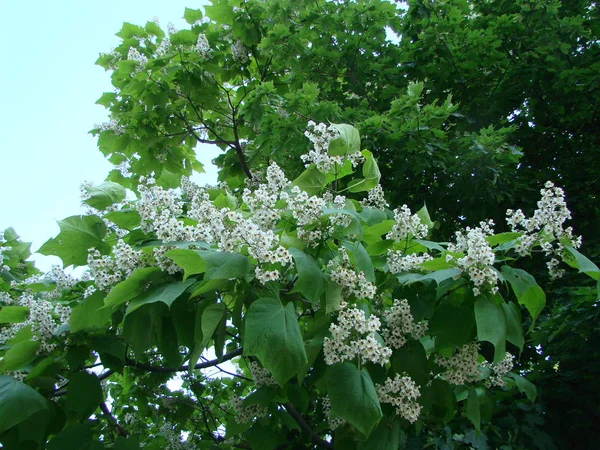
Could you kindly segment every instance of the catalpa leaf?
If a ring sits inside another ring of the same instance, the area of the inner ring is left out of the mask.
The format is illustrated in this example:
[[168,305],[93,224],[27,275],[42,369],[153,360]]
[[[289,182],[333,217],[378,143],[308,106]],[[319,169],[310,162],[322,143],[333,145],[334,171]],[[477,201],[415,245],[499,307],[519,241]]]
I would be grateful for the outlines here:
[[125,188],[117,183],[108,181],[96,186],[85,186],[84,189],[89,196],[84,202],[85,203],[95,209],[102,210],[112,205],[125,199],[126,193]]
[[4,375],[0,375],[0,434],[20,423],[39,411],[48,410],[48,405],[46,399],[33,388],[9,376]]

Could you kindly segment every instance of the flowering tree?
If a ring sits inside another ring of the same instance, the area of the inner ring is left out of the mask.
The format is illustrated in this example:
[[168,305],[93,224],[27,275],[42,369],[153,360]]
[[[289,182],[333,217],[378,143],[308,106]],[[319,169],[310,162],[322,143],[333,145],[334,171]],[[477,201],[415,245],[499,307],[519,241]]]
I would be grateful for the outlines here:
[[[455,164],[444,176],[445,183],[465,185],[461,174],[473,172],[481,162],[470,143],[496,149],[487,161],[496,171],[512,168],[519,153],[505,141],[507,130],[452,133],[448,122],[457,109],[450,101],[423,104],[424,84],[411,82],[393,105],[378,106],[378,96],[367,101],[376,113],[360,125],[370,132],[365,140],[351,124],[324,122],[340,114],[341,97],[352,94],[333,90],[332,100],[319,101],[315,85],[295,78],[278,58],[303,46],[307,37],[290,37],[282,54],[270,51],[278,40],[291,36],[290,29],[275,26],[268,32],[252,22],[252,17],[292,17],[298,25],[311,16],[298,17],[281,2],[215,2],[207,10],[213,21],[205,21],[200,11],[185,10],[191,29],[163,31],[154,21],[141,28],[126,23],[119,34],[124,43],[98,61],[111,71],[117,92],[104,94],[99,101],[110,109],[111,121],[95,129],[100,149],[117,166],[102,185],[81,187],[88,213],[60,221],[60,234],[43,245],[40,253],[59,256],[65,266],[88,268],[78,279],[57,267],[42,275],[28,261],[29,247],[9,228],[0,239],[0,442],[5,449],[132,448],[306,448],[375,449],[459,445],[533,445],[502,422],[510,408],[535,409],[536,389],[530,378],[532,368],[519,362],[527,338],[546,305],[546,293],[527,269],[533,257],[542,262],[551,279],[559,279],[569,266],[598,281],[600,270],[578,251],[582,241],[566,223],[570,217],[563,190],[549,181],[539,187],[541,198],[531,215],[517,209],[505,211],[505,225],[485,218],[444,236],[440,221],[423,206],[414,211],[402,201],[402,186],[385,190],[381,173],[393,174],[388,162],[380,169],[375,156],[390,157],[375,144],[399,136],[453,151],[441,163]],[[202,169],[195,156],[196,143],[214,143],[224,148],[218,186],[198,186],[187,177]],[[405,110],[406,128],[380,137],[371,130],[378,122],[384,131]],[[397,14],[391,5],[375,2],[386,19]],[[415,172],[432,156],[415,154]],[[429,132],[415,138],[425,119]],[[474,186],[487,186],[485,175]],[[372,91],[384,98],[384,87]]]

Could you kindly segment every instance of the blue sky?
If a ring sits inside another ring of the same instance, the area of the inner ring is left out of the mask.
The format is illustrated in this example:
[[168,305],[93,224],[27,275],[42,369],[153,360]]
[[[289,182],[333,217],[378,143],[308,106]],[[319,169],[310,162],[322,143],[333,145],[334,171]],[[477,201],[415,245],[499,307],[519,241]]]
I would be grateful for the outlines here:
[[[142,25],[157,16],[164,30],[170,21],[179,29],[188,26],[182,18],[185,7],[198,8],[207,1],[194,2],[177,0],[107,0],[99,2],[33,0],[28,2],[2,2],[0,13],[4,19],[0,32],[0,54],[2,58],[0,73],[0,180],[0,231],[12,225],[24,240],[32,242],[34,251],[59,231],[56,221],[81,212],[78,186],[84,181],[101,183],[111,168],[97,149],[95,138],[87,133],[95,124],[106,121],[106,109],[94,103],[103,92],[112,90],[110,74],[94,64],[99,54],[110,50],[120,42],[115,35],[124,21]],[[35,255],[39,267],[46,268],[52,263],[59,263],[58,259]],[[206,182],[214,182],[214,171],[206,177]],[[209,161],[216,153],[208,156],[202,160]]]

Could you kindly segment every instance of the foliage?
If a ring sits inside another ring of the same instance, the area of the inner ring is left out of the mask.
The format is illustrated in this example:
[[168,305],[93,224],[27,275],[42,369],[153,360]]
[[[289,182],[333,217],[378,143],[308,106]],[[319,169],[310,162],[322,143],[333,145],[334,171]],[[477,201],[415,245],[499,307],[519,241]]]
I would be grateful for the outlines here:
[[[543,429],[544,414],[552,426],[566,394],[552,388],[566,378],[594,380],[594,366],[580,378],[582,360],[569,354],[598,333],[589,325],[576,334],[565,324],[594,322],[598,287],[572,288],[599,279],[600,269],[578,250],[582,242],[565,223],[570,217],[563,190],[532,173],[543,166],[560,178],[586,209],[596,195],[588,182],[597,162],[591,152],[595,138],[584,133],[598,120],[577,103],[575,94],[598,95],[593,79],[597,11],[584,2],[411,2],[407,11],[383,0],[314,2],[215,0],[204,11],[185,9],[189,29],[164,31],[153,21],[142,27],[126,23],[118,34],[123,43],[97,62],[110,71],[116,92],[106,93],[97,101],[109,109],[111,121],[94,129],[100,150],[116,166],[102,185],[82,188],[89,213],[59,221],[61,232],[41,247],[40,253],[60,256],[65,267],[88,266],[85,275],[77,279],[57,267],[42,275],[27,260],[30,248],[9,228],[0,240],[0,441],[4,449],[69,448],[251,448],[543,448],[580,442]],[[199,187],[187,178],[202,169],[194,147],[208,143],[221,147],[219,187]],[[597,238],[590,226],[595,207],[575,212],[576,223]],[[594,414],[594,404],[571,410],[575,420]],[[586,160],[581,185],[571,165]],[[576,143],[580,150],[561,160],[559,151]],[[567,108],[555,114],[547,105],[555,100]],[[536,210],[531,190],[542,191]],[[397,42],[386,38],[386,30],[398,33]],[[536,139],[547,142],[543,156]],[[569,266],[575,270],[557,282]]]

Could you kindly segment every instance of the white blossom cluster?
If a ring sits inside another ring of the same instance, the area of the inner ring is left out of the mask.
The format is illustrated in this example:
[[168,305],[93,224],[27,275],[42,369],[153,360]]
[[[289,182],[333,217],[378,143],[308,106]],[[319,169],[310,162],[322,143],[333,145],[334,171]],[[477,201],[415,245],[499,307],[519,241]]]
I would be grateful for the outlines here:
[[197,448],[194,444],[186,441],[181,434],[174,430],[172,424],[166,421],[160,428],[160,434],[165,440],[167,444],[166,445],[165,450],[191,450]]
[[389,250],[387,254],[387,260],[390,273],[395,274],[417,270],[421,270],[420,265],[425,262],[433,259],[433,257],[426,253],[421,255],[413,254],[406,255],[401,251]]
[[[546,256],[558,256],[564,248],[560,241],[554,246],[551,241],[558,240],[567,240],[572,247],[577,248],[581,246],[582,240],[580,236],[574,236],[572,227],[564,228],[564,223],[571,218],[571,214],[566,204],[563,189],[552,184],[549,180],[541,191],[542,198],[537,204],[537,208],[531,218],[527,218],[520,209],[514,211],[510,209],[506,211],[507,221],[513,232],[523,232],[522,236],[517,239],[518,243],[514,250],[521,255],[529,255],[534,245],[540,245]],[[564,274],[564,270],[558,269],[559,260],[553,257],[546,265],[552,278],[559,278]]]
[[156,184],[155,179],[141,177],[139,189],[140,197],[136,205],[136,209],[141,218],[141,227],[144,232],[155,232],[158,239],[165,241],[189,240],[193,240],[193,227],[184,225],[176,219],[183,214],[183,203],[179,194],[176,190],[172,189],[166,190]]
[[391,231],[386,236],[387,240],[403,241],[410,238],[419,239],[426,237],[428,232],[428,227],[420,221],[421,220],[417,214],[413,214],[406,204],[401,207],[394,210],[394,215],[395,223]]
[[416,324],[410,310],[410,307],[406,299],[400,300],[394,299],[392,307],[384,312],[384,317],[386,321],[386,328],[382,331],[382,335],[387,345],[393,348],[400,348],[406,344],[406,337],[409,336],[415,339],[420,339],[426,332],[428,328],[427,321],[421,321]]
[[107,122],[106,122],[99,124],[93,125],[100,131],[110,131],[116,135],[120,135],[124,133],[125,131],[125,127],[118,123],[118,121],[114,119],[112,119]]
[[479,347],[478,343],[464,344],[453,357],[448,358],[442,357],[436,357],[435,362],[447,370],[442,374],[448,382],[455,385],[462,385],[468,382],[474,381],[479,375],[478,359],[479,353]]
[[261,184],[253,191],[247,188],[243,190],[242,198],[253,214],[253,220],[264,230],[268,230],[273,228],[275,224],[280,218],[281,211],[276,208],[276,204],[280,199],[284,189],[289,186],[290,182],[276,163],[271,163],[267,170],[267,182]]
[[211,50],[209,42],[206,36],[206,35],[202,33],[198,35],[197,41],[195,47],[195,51],[204,59],[208,58],[210,56]]
[[146,259],[143,252],[134,250],[131,246],[127,244],[122,240],[118,240],[117,244],[113,248],[111,252],[113,256],[103,255],[96,249],[90,249],[88,254],[87,261],[90,276],[94,279],[97,289],[102,290],[108,290],[113,286],[125,279],[136,269],[145,265]]
[[367,280],[363,272],[358,272],[353,268],[346,249],[342,247],[339,250],[339,256],[328,262],[327,267],[330,279],[339,285],[343,287],[343,293],[346,295],[353,295],[360,300],[362,298],[373,299],[376,293],[376,286]]
[[313,148],[307,154],[301,155],[301,158],[307,168],[313,162],[318,170],[324,173],[329,172],[335,165],[342,166],[346,160],[350,161],[354,168],[363,158],[361,154],[357,152],[349,155],[339,156],[332,156],[328,155],[328,150],[330,141],[339,137],[339,131],[334,127],[321,123],[317,124],[313,121],[309,121],[304,135],[313,143]]
[[325,396],[322,401],[322,408],[325,415],[327,419],[329,426],[330,431],[334,431],[338,428],[346,424],[346,422],[343,418],[332,416],[331,411],[331,405],[330,401],[329,396]]
[[398,415],[412,423],[416,422],[421,412],[421,407],[417,401],[421,394],[418,385],[408,376],[402,376],[397,373],[393,379],[388,377],[383,385],[377,385],[377,395],[381,403],[388,403],[394,406]]
[[140,71],[145,67],[148,62],[148,58],[142,54],[141,54],[139,50],[134,47],[130,47],[128,51],[127,60],[135,61],[138,65],[139,66],[136,70],[136,73]]
[[255,404],[244,406],[242,397],[234,396],[230,399],[230,403],[237,417],[237,423],[247,423],[255,419],[259,418],[266,417],[268,412],[268,408],[263,405]]
[[498,277],[496,270],[492,267],[495,261],[495,254],[488,242],[486,241],[486,237],[494,234],[493,228],[494,222],[490,220],[487,222],[480,222],[480,227],[471,228],[467,227],[464,233],[460,231],[455,232],[456,242],[448,244],[448,252],[462,253],[466,255],[459,258],[450,255],[445,256],[447,261],[452,261],[456,267],[468,275],[474,285],[473,292],[475,296],[480,295],[482,287],[490,289],[492,293],[496,293],[498,289],[497,285]]
[[33,335],[33,339],[40,342],[38,353],[45,353],[53,351],[57,345],[51,342],[58,327],[68,322],[71,314],[71,308],[65,305],[53,303],[47,300],[35,297],[32,294],[26,293],[20,296],[14,304],[29,308],[29,314],[24,322],[11,324],[1,329],[0,330],[0,344],[4,344],[9,340],[14,337],[17,332],[26,327],[30,327]]
[[492,373],[489,378],[485,380],[486,387],[497,386],[505,386],[504,377],[513,369],[514,363],[513,365],[514,356],[507,352],[504,358],[500,362],[496,363],[491,363],[487,362],[482,363],[482,366],[491,369]]
[[361,206],[366,207],[370,207],[382,210],[386,208],[387,203],[384,197],[384,192],[382,186],[378,183],[374,188],[370,189],[367,193],[367,198],[360,201]]
[[365,312],[357,308],[350,308],[343,302],[338,317],[338,323],[330,325],[329,330],[332,338],[324,337],[323,349],[325,362],[329,365],[357,358],[364,362],[368,361],[383,365],[387,363],[392,352],[389,348],[384,346],[377,340],[376,335],[380,328],[381,322],[377,316],[372,315],[367,319]]
[[[9,246],[0,245],[0,273],[4,271],[8,271],[9,270],[8,266],[4,265],[3,262],[4,258],[3,253],[9,251],[13,248]],[[7,242],[5,238],[4,234],[5,233],[0,231],[0,244],[4,244]]]
[[273,385],[278,385],[277,381],[272,375],[268,369],[261,367],[256,361],[252,361],[247,365],[250,371],[256,387],[259,387]]
[[232,56],[234,60],[239,63],[244,64],[248,62],[248,51],[244,44],[238,38],[231,46]]

